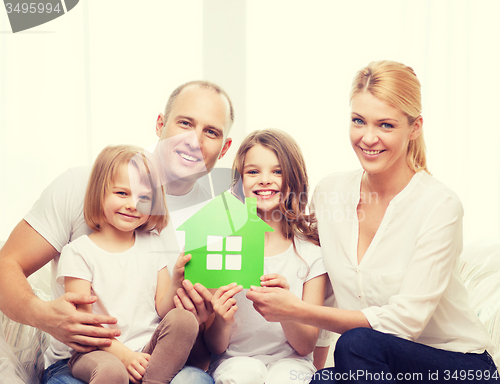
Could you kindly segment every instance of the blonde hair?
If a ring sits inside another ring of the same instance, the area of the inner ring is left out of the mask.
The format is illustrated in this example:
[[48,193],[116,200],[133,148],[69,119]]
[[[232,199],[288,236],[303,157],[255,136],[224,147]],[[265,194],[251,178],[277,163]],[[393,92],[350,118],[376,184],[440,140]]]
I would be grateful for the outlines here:
[[281,168],[282,176],[282,182],[279,205],[279,209],[284,220],[281,220],[281,229],[286,238],[291,238],[295,248],[294,235],[298,235],[319,246],[319,236],[316,228],[310,225],[316,222],[314,213],[306,214],[308,202],[308,178],[305,163],[300,148],[294,139],[283,131],[276,129],[255,130],[245,138],[238,150],[233,165],[233,175],[232,190],[234,194],[243,200],[244,196],[242,182],[243,172],[246,153],[254,146],[259,144],[275,153]]
[[[409,125],[413,125],[417,118],[420,116],[422,108],[421,103],[421,85],[415,73],[412,68],[400,63],[392,61],[375,61],[370,63],[356,74],[352,83],[350,98],[351,101],[356,94],[368,91],[374,96],[399,109],[407,116]],[[422,131],[417,138],[409,142],[407,152],[407,162],[410,168],[416,172],[423,170],[427,171],[426,149]]]
[[84,203],[84,217],[87,224],[92,231],[100,231],[100,224],[104,218],[103,209],[103,205],[106,193],[117,174],[119,168],[123,165],[130,165],[136,168],[139,172],[142,183],[151,186],[152,198],[150,214],[147,221],[137,229],[149,231],[155,229],[160,231],[168,225],[168,213],[166,207],[164,190],[160,177],[160,169],[158,161],[154,158],[152,154],[145,152],[142,148],[128,145],[120,145],[116,146],[109,146],[103,149],[95,160],[88,183]]

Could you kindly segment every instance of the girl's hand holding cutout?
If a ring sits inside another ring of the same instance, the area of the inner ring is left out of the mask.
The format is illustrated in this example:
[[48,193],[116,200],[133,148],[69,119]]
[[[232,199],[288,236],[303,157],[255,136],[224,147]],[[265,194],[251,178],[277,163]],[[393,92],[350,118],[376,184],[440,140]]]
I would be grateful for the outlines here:
[[179,288],[176,295],[174,297],[174,303],[177,308],[185,309],[193,313],[196,317],[200,325],[206,321],[213,312],[213,308],[211,303],[212,295],[204,286],[198,283],[194,285],[188,280],[184,280],[182,283],[183,288]]
[[191,259],[191,254],[189,254],[185,255],[183,251],[179,256],[174,266],[172,273],[172,284],[177,287],[182,287],[182,283],[184,279],[185,267],[185,266]]
[[243,286],[232,283],[221,287],[217,290],[213,296],[212,300],[212,304],[215,315],[215,321],[223,322],[225,325],[229,326],[234,323],[234,315],[238,308],[236,304],[236,300],[233,296],[242,290]]
[[266,274],[268,275],[263,275],[260,280],[261,280],[261,286],[266,287],[275,287],[282,288],[288,290],[289,290],[290,287],[285,277],[278,274]]

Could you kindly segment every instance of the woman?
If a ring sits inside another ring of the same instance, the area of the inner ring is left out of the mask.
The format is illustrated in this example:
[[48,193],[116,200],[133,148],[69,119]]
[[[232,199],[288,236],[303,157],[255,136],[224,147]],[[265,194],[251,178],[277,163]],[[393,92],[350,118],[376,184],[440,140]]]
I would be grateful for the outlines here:
[[499,376],[487,350],[491,345],[488,335],[467,304],[467,293],[459,276],[458,261],[462,246],[462,206],[457,196],[428,173],[422,131],[423,120],[421,115],[420,84],[412,69],[397,62],[381,61],[372,63],[357,73],[352,85],[350,138],[352,146],[362,166],[362,170],[330,175],[320,182],[315,192],[314,203],[325,264],[334,290],[337,308],[316,308],[293,299],[290,295],[276,289],[256,288],[248,296],[267,320],[275,321],[287,317],[342,334],[335,348],[335,367],[316,372],[312,382],[356,381],[361,382],[405,380],[426,382],[457,381],[469,380],[480,381]]

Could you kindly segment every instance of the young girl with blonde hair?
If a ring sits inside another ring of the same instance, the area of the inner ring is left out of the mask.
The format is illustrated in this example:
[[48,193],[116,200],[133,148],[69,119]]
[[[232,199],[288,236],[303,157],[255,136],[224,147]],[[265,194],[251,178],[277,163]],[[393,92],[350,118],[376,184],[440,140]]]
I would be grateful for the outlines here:
[[[233,165],[234,175],[233,192],[242,199],[252,197],[257,199],[257,214],[275,231],[266,233],[264,256],[264,276],[260,277],[262,286],[285,290],[312,305],[323,305],[326,277],[317,232],[311,225],[315,216],[307,214],[308,194],[308,181],[305,164],[297,143],[285,132],[273,129],[252,132],[240,146]],[[216,383],[261,383],[274,384],[297,383],[299,378],[309,377],[315,370],[312,361],[312,354],[318,335],[318,328],[291,321],[269,323],[256,311],[240,287],[234,283],[217,289],[213,297],[214,315],[205,332],[205,341],[213,356],[209,371],[213,376]]]
[[463,208],[456,194],[428,173],[422,131],[420,84],[412,68],[393,61],[380,61],[371,63],[356,74],[351,91],[351,122],[349,131],[351,144],[362,166],[360,170],[332,174],[324,178],[317,186],[313,200],[324,258],[335,296],[336,308],[314,307],[275,290],[257,289],[248,296],[267,319],[298,321],[340,333],[334,352],[335,367],[316,372],[312,383],[353,381],[362,383],[375,382],[480,382],[499,379],[494,363],[488,352],[491,342],[483,326],[468,305],[468,295],[457,268],[462,246],[462,224]]
[[183,267],[189,257],[181,256],[173,269],[172,281],[167,270],[167,259],[158,234],[167,224],[168,219],[163,188],[156,159],[138,147],[130,146],[105,147],[97,158],[90,176],[84,203],[84,215],[87,225],[95,232],[80,237],[63,248],[58,267],[58,280],[64,280],[66,292],[98,296],[95,305],[78,305],[77,310],[115,316],[118,320],[116,327],[122,334],[112,341],[110,346],[86,353],[74,352],[68,364],[74,377],[92,384],[120,384],[137,383],[150,384],[169,383],[185,364],[198,333],[198,322],[193,314],[182,309],[174,309],[173,298],[183,279]]

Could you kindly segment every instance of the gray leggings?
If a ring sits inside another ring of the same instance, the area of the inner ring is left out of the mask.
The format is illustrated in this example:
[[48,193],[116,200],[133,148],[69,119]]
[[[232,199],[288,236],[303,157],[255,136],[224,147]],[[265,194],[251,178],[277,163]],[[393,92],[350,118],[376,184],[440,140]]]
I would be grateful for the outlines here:
[[[142,351],[151,355],[145,374],[142,380],[142,384],[168,384],[184,366],[197,337],[199,327],[198,322],[193,314],[183,309],[173,309],[163,318],[146,346]],[[122,362],[114,355],[105,351],[97,350],[87,353],[74,353],[68,364],[74,377],[91,384],[129,384],[128,372]]]

